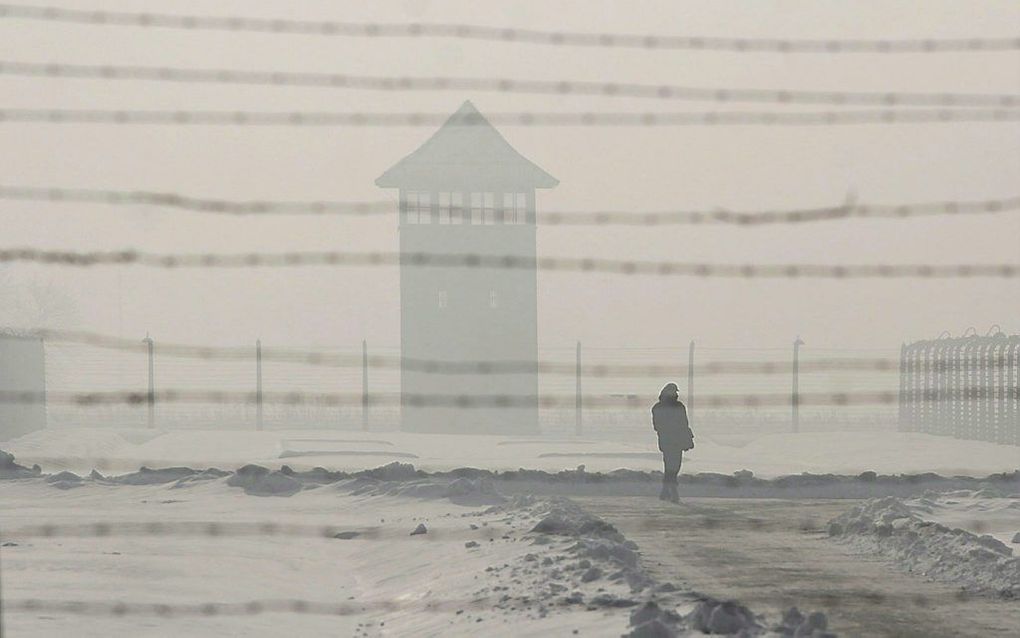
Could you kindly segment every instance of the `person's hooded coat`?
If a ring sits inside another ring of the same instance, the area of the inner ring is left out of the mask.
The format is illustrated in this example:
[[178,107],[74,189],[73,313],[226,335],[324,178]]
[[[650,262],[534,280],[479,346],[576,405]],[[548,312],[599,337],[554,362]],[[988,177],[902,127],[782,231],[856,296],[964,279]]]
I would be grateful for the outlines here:
[[686,451],[694,448],[694,435],[690,429],[685,406],[677,398],[678,389],[676,384],[670,383],[664,387],[659,396],[659,401],[652,407],[652,416],[653,426],[658,436],[659,451]]

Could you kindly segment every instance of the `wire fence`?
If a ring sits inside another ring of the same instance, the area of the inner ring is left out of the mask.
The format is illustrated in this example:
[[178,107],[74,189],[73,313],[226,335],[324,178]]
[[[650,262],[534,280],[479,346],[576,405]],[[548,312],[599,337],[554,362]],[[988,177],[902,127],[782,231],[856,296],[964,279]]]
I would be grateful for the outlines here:
[[3,4],[0,8],[0,18],[102,26],[121,26],[150,28],[306,35],[335,37],[390,38],[442,38],[514,44],[550,45],[560,47],[604,48],[630,48],[652,50],[720,51],[739,53],[810,53],[815,54],[878,53],[882,54],[1014,51],[1020,48],[1020,37],[977,37],[898,39],[805,39],[747,38],[620,33],[590,33],[499,27],[470,24],[435,23],[394,23],[264,18],[240,15],[218,16],[74,9],[58,7]]
[[[640,358],[614,363],[584,363],[580,366],[562,359],[566,349],[544,348],[551,358],[535,360],[466,360],[420,359],[399,355],[332,352],[328,349],[309,349],[238,346],[210,346],[159,341],[153,345],[155,355],[205,360],[238,361],[275,361],[313,366],[350,368],[367,366],[376,369],[397,369],[434,374],[468,374],[491,375],[515,374],[580,375],[586,377],[655,377],[675,373],[686,374],[691,366],[684,364],[662,363],[660,359],[640,364]],[[148,350],[147,342],[93,332],[38,329],[14,331],[23,337],[43,339],[51,343],[80,345],[125,352],[144,353]],[[889,371],[899,369],[899,358],[868,356],[847,357],[845,351],[830,350],[831,356],[798,364],[801,371]],[[746,358],[734,360],[714,360],[698,363],[699,375],[788,374],[794,370],[791,361],[762,361]],[[774,350],[734,349],[709,349],[709,352],[738,353],[753,356],[757,353],[784,351],[778,348]],[[631,348],[622,350],[636,354],[670,353],[670,349],[650,348]],[[595,348],[595,352],[605,352],[606,348]],[[875,349],[867,353],[883,352]]]
[[334,73],[115,65],[93,65],[0,60],[0,75],[31,77],[169,82],[174,83],[307,87],[390,92],[432,91],[455,92],[494,92],[504,94],[547,95],[574,95],[668,100],[794,104],[827,104],[840,106],[1013,107],[1020,105],[1020,95],[1010,94],[831,91],[772,89],[719,88],[625,82],[595,82],[576,80],[541,80],[512,78],[380,76]]
[[[394,430],[400,428],[402,408],[452,408],[477,412],[537,409],[540,434],[556,437],[577,436],[623,440],[648,429],[648,411],[664,382],[692,380],[687,399],[692,419],[699,432],[790,432],[794,395],[790,384],[796,366],[798,419],[804,430],[887,430],[895,426],[899,404],[899,359],[894,348],[854,358],[843,351],[807,349],[800,352],[795,367],[791,348],[769,350],[701,348],[691,368],[687,348],[584,348],[580,368],[573,348],[540,347],[538,361],[474,362],[403,360],[396,346],[317,347],[304,349],[263,347],[257,360],[255,346],[202,347],[154,343],[151,394],[147,346],[113,338],[71,340],[45,339],[45,389],[15,388],[0,391],[0,402],[6,405],[45,404],[50,427],[94,426],[220,429],[267,429]],[[488,393],[401,394],[401,370],[410,368],[437,375],[475,374],[492,377]],[[501,393],[499,375],[536,374],[538,395]]]
[[[997,199],[872,205],[853,203],[815,208],[745,212],[722,210],[622,211],[550,211],[537,213],[537,220],[540,225],[595,226],[613,225],[646,226],[685,224],[721,224],[748,227],[866,218],[895,219],[918,217],[970,215],[1020,211],[1020,195]],[[175,193],[46,187],[0,186],[0,199],[11,201],[100,204],[113,206],[142,205],[228,215],[328,215],[367,216],[393,215],[396,211],[392,201],[364,202],[327,201],[302,202],[235,200],[201,198]]]
[[[496,112],[474,122],[467,118],[458,124],[466,126],[476,125],[586,127],[763,126],[853,126],[866,125],[983,123],[1008,124],[1020,121],[1020,109],[873,109],[789,112],[783,111],[720,111],[698,112],[690,111],[668,112],[657,111],[635,112]],[[285,127],[438,127],[449,119],[449,113],[403,112],[369,112],[202,110],[78,109],[42,108],[2,108],[0,112],[0,124],[92,124],[137,125]]]
[[[541,434],[621,437],[647,429],[647,410],[665,381],[687,382],[687,400],[693,421],[714,431],[775,432],[805,427],[816,430],[888,429],[897,421],[905,429],[964,436],[962,427],[944,428],[946,420],[963,418],[959,401],[978,397],[995,403],[974,416],[994,420],[992,441],[1012,444],[1020,431],[1017,359],[1008,339],[1001,353],[993,347],[989,357],[956,357],[952,366],[910,355],[917,348],[855,351],[818,348],[699,348],[696,361],[693,348],[584,347],[541,347],[535,360],[463,361],[404,358],[397,346],[286,348],[239,346],[204,346],[131,340],[93,333],[41,331],[25,333],[20,341],[44,340],[45,378],[34,385],[0,387],[0,403],[11,406],[46,405],[47,419],[53,426],[103,425],[229,429],[267,428],[397,429],[403,408],[450,408],[473,411],[537,409]],[[401,373],[408,371],[456,379],[458,374],[492,378],[483,391],[422,393],[401,392]],[[539,394],[500,392],[500,375],[535,375]],[[931,381],[941,390],[924,389],[918,384]],[[960,381],[950,389],[950,376]]]
[[1020,445],[1020,335],[1008,336],[1000,332],[996,335],[938,339],[917,342],[904,346],[902,353],[903,365],[901,380],[899,421],[901,430]]
[[553,271],[583,273],[608,273],[626,275],[678,276],[707,278],[748,279],[756,278],[779,279],[819,278],[826,279],[892,279],[909,278],[940,279],[999,278],[1012,279],[1020,276],[1020,263],[924,264],[736,264],[565,257],[537,257],[511,254],[396,252],[299,251],[279,253],[150,253],[132,250],[79,252],[26,248],[0,249],[0,263],[26,262],[75,267],[90,267],[106,265],[137,266],[166,269],[183,268],[248,268],[314,266],[347,267],[411,266],[422,267]]

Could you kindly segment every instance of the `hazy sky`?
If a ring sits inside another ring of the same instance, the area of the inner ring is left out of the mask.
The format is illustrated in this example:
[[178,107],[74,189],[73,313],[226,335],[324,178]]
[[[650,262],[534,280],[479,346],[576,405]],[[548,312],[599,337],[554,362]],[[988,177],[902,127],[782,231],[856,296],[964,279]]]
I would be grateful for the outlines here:
[[[562,181],[537,199],[540,210],[603,208],[631,210],[803,208],[838,203],[851,191],[865,204],[1007,197],[1020,192],[1020,126],[1015,123],[833,127],[501,128],[514,147]],[[446,40],[354,39],[62,25],[0,19],[0,58],[15,61],[103,63],[406,75],[442,75],[669,83],[709,87],[1020,93],[1019,53],[796,55],[564,48]],[[540,342],[551,346],[582,342],[613,346],[698,342],[730,346],[786,346],[797,334],[818,347],[897,347],[899,342],[999,323],[1009,332],[1020,332],[1020,283],[1015,280],[933,281],[731,281],[542,273],[539,292]],[[194,196],[254,199],[395,200],[395,194],[375,188],[373,179],[431,135],[431,128],[266,128],[4,124],[0,126],[0,184],[173,191]],[[75,328],[201,342],[321,343],[399,342],[399,300],[396,270],[304,268],[237,272],[41,268],[17,265],[2,282],[49,282],[76,300]],[[1020,35],[1020,3],[939,1],[625,2],[476,2],[176,1],[167,3],[92,1],[63,4],[70,7],[361,21],[463,22],[548,29],[755,37],[882,38]],[[759,229],[678,226],[664,230],[540,228],[539,254],[733,262],[901,263],[1016,262],[1020,259],[1020,214],[969,217],[839,222]],[[0,210],[0,245],[88,250],[129,247],[157,251],[397,250],[396,218],[226,218],[147,208],[5,202]],[[12,78],[0,76],[3,107],[399,111],[452,112],[467,98],[484,111],[770,109],[769,104],[736,106],[630,99],[443,93],[392,94],[341,90]]]

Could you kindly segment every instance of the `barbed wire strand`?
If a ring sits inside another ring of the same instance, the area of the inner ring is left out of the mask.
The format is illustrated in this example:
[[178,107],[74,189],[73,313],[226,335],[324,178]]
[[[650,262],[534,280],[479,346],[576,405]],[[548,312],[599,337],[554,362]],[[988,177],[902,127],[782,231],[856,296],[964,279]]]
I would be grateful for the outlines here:
[[289,613],[311,615],[349,616],[372,612],[418,611],[433,612],[453,612],[463,609],[490,609],[492,603],[485,600],[431,600],[418,604],[393,600],[331,603],[302,600],[271,599],[229,603],[211,602],[184,604],[88,601],[68,601],[28,599],[12,601],[8,604],[10,611],[29,613],[60,613],[85,616],[153,616],[165,618],[203,616],[251,616],[269,613]]
[[[872,109],[868,110],[787,112],[779,111],[636,112],[502,112],[476,118],[466,117],[457,123],[462,126],[474,125],[588,127],[752,126],[843,126],[902,124],[1013,123],[1020,121],[1020,109],[914,109],[908,110]],[[449,120],[449,113],[401,112],[363,112],[166,110],[9,108],[0,109],[0,123],[214,126],[361,127],[437,127]]]
[[[405,371],[438,374],[545,374],[576,376],[576,362],[541,360],[456,361],[395,356],[369,355],[367,363],[373,369],[401,369]],[[148,345],[137,340],[90,332],[40,329],[17,331],[17,333],[59,343],[71,343],[142,354],[147,353]],[[361,354],[340,354],[315,351],[262,347],[262,360],[334,368],[361,368],[364,362]],[[204,346],[156,341],[153,348],[156,355],[205,360],[252,361],[256,355],[252,347]],[[656,377],[675,374],[685,374],[688,370],[687,363],[643,364],[584,364],[581,368],[582,376],[599,378],[614,377]],[[787,361],[706,361],[693,366],[699,375],[761,375],[784,374],[792,372],[792,363]],[[865,371],[886,372],[899,371],[899,358],[857,358],[831,357],[823,359],[812,359],[800,362],[800,370],[807,372],[836,371]],[[1006,366],[1005,359],[1001,357],[998,366]]]
[[[500,605],[493,599],[476,597],[469,600],[432,599],[418,603],[395,600],[350,601],[333,603],[295,599],[275,599],[228,603],[211,602],[183,604],[69,600],[24,599],[9,601],[8,606],[11,611],[25,613],[65,614],[78,616],[145,617],[173,618],[178,617],[254,616],[269,613],[287,613],[312,615],[348,616],[366,613],[383,613],[401,611],[413,611],[433,613],[454,613],[469,609],[490,611]],[[889,603],[902,607],[905,602],[924,608],[936,603],[964,602],[983,594],[962,589],[934,594],[892,594],[876,591],[858,591],[856,595],[874,605]],[[827,609],[843,607],[844,602],[840,595],[833,594],[818,594]],[[591,601],[563,602],[589,608]]]
[[[85,538],[160,537],[171,536],[221,538],[282,537],[333,540],[353,540],[361,542],[404,540],[414,542],[479,538],[489,534],[492,530],[453,532],[431,529],[426,538],[416,538],[403,530],[386,530],[378,526],[369,528],[338,525],[316,525],[270,522],[174,521],[105,521],[92,523],[47,523],[27,525],[10,530],[2,539],[49,538]],[[827,521],[808,517],[798,520],[767,521],[759,518],[736,518],[728,516],[704,515],[684,523],[711,529],[721,528],[760,531],[824,531]],[[331,482],[357,477],[358,472],[326,472],[319,472],[322,480]],[[765,487],[780,490],[795,490],[798,485],[795,481],[786,481],[781,478],[769,482]],[[735,491],[748,486],[735,479],[715,484]],[[95,479],[97,483],[124,485],[113,476]],[[970,524],[980,527],[983,521],[977,520]],[[649,479],[660,472],[648,472]],[[687,477],[681,477],[681,483],[686,482]],[[497,472],[492,478],[501,479]]]
[[[887,218],[896,219],[948,215],[969,215],[1020,211],[1020,195],[984,200],[930,202],[877,205],[852,203],[818,208],[740,212],[726,210],[622,211],[550,211],[537,213],[537,220],[540,225],[595,226],[609,225],[648,226],[690,224],[721,224],[751,227],[784,223],[801,223],[866,218]],[[0,186],[0,200],[70,203],[94,203],[113,206],[136,205],[156,206],[195,212],[234,215],[340,214],[353,216],[390,215],[396,213],[395,201],[368,202],[243,200],[200,198],[175,193],[131,190],[83,189],[48,187]]]
[[167,269],[186,268],[251,268],[313,266],[346,267],[408,266],[421,267],[555,271],[585,273],[742,279],[874,279],[922,278],[927,279],[982,278],[986,277],[1012,279],[1020,276],[1020,264],[1003,263],[947,264],[735,264],[564,257],[528,257],[520,255],[450,254],[411,252],[378,252],[302,251],[278,253],[149,253],[132,250],[85,252],[20,248],[0,249],[0,263],[26,262],[71,267],[92,267],[105,265],[138,266]]
[[[263,404],[292,406],[311,405],[330,407],[343,406],[400,406],[424,408],[484,409],[518,409],[576,407],[576,395],[480,394],[356,393],[335,393],[279,392],[267,391],[260,394]],[[28,405],[37,404],[88,407],[111,405],[127,405],[142,406],[150,404],[150,394],[144,391],[48,392],[0,390],[0,403]],[[261,400],[257,391],[232,391],[168,389],[156,391],[151,397],[152,404],[222,404],[255,405]],[[801,393],[797,404],[803,406],[845,406],[897,404],[901,398],[898,391]],[[791,405],[791,393],[705,395],[696,397],[699,409],[732,407],[751,408],[782,407]],[[586,408],[649,408],[649,397],[636,395],[589,395],[582,397]],[[933,391],[919,392],[918,401],[938,402],[951,399]],[[983,390],[982,385],[961,389],[959,393]]]
[[437,38],[568,47],[601,48],[629,48],[651,50],[723,51],[737,53],[804,53],[827,54],[858,53],[931,53],[1011,51],[1020,49],[1020,37],[978,37],[899,39],[806,39],[748,38],[621,33],[592,33],[499,27],[471,24],[435,23],[357,23],[342,21],[263,18],[236,15],[226,16],[191,15],[72,9],[49,6],[33,6],[1,4],[0,17],[15,19],[90,25],[281,34],[309,35],[352,38]]
[[30,77],[146,81],[183,83],[304,87],[393,92],[429,91],[478,92],[536,95],[572,95],[694,101],[863,106],[984,107],[1015,107],[1020,105],[1020,95],[1010,94],[832,91],[744,88],[718,88],[625,82],[597,82],[577,80],[540,80],[507,78],[378,76],[337,73],[138,66],[134,65],[93,65],[0,60],[0,75]]

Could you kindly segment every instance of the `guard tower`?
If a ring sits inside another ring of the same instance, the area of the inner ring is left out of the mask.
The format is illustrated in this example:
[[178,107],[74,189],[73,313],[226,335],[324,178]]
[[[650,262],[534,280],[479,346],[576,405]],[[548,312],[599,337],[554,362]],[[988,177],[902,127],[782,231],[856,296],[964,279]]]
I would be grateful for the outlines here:
[[[414,397],[498,395],[537,397],[538,382],[536,366],[513,374],[440,374],[424,371],[414,363],[426,360],[487,363],[507,360],[537,364],[537,275],[535,269],[512,269],[424,266],[404,263],[400,271],[402,375],[402,429],[423,432],[520,434],[538,432],[537,406],[473,408],[414,404]],[[378,187],[399,189],[399,238],[401,254],[417,253],[444,254],[512,255],[532,259],[536,258],[535,189],[555,187],[559,181],[518,153],[469,101],[464,103],[430,139],[375,180]]]

